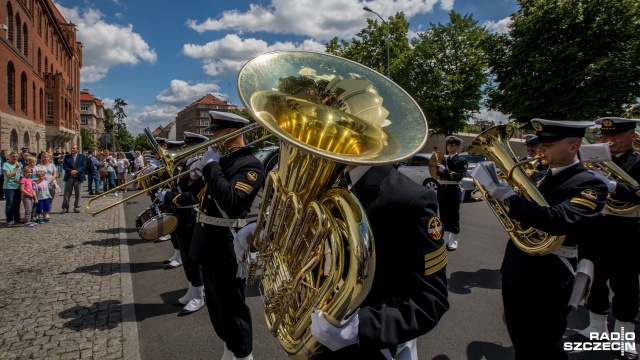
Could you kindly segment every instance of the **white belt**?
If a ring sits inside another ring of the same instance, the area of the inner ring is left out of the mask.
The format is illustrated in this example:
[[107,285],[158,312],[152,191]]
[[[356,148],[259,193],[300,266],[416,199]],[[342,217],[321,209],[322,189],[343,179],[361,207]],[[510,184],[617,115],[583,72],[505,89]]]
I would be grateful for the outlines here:
[[561,247],[552,252],[552,254],[556,255],[562,258],[573,258],[577,257],[577,248],[576,246],[570,247],[565,246],[561,246]]
[[459,185],[460,183],[460,181],[440,181],[438,182],[442,185]]
[[632,218],[640,218],[640,211],[635,211],[631,213],[627,214],[615,214],[611,212],[605,208],[602,212],[602,215],[605,216],[627,217]]
[[216,226],[240,228],[244,227],[247,223],[247,219],[229,219],[210,216],[206,215],[201,212],[198,212],[197,217],[197,223],[203,223]]

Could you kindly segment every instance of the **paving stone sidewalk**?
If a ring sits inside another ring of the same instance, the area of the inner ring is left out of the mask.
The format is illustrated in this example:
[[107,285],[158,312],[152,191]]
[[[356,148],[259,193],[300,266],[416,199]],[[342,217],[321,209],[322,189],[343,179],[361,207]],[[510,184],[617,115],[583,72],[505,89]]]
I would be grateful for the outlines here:
[[[2,263],[0,270],[0,359],[140,359],[139,350],[125,232],[124,212],[121,204],[93,218],[84,212],[84,206],[89,198],[84,190],[82,212],[60,214],[61,193],[54,199],[51,223],[39,224],[31,228],[20,225],[0,227],[0,244]],[[0,226],[5,224],[5,202],[0,200]],[[93,202],[97,205],[115,202],[114,196]]]

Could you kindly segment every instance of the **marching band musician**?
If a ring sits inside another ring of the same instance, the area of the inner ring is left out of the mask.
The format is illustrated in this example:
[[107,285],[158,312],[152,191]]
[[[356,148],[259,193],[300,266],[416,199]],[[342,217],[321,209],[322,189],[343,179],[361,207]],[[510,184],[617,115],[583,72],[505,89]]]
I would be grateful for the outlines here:
[[[595,227],[589,236],[586,246],[581,246],[580,256],[591,260],[594,264],[594,277],[590,293],[585,304],[589,312],[590,321],[589,326],[573,336],[571,341],[580,342],[589,341],[590,333],[608,334],[607,317],[609,310],[609,288],[613,294],[611,302],[612,315],[615,319],[614,332],[620,334],[623,327],[625,332],[634,332],[634,322],[640,303],[639,297],[640,293],[638,278],[640,274],[640,263],[637,259],[640,249],[640,210],[625,215],[615,214],[605,209],[596,221]],[[605,117],[595,121],[601,126],[602,141],[608,143],[613,162],[634,179],[640,183],[640,154],[634,150],[633,143],[637,136],[635,129],[639,119]],[[634,205],[640,204],[640,187],[610,180],[613,190],[610,195],[612,199],[628,201]],[[634,347],[625,348],[622,358],[631,360],[638,359],[638,354]],[[601,245],[603,239],[611,238],[614,234],[615,243]]]
[[444,224],[444,240],[447,246],[447,250],[452,251],[457,249],[460,229],[460,215],[459,215],[462,192],[460,185],[461,180],[465,177],[467,171],[468,163],[467,159],[458,155],[458,151],[463,140],[455,136],[447,136],[445,139],[447,151],[444,164],[438,165],[438,172],[440,176],[439,184],[440,184],[437,194],[441,220]]
[[[183,261],[180,252],[180,247],[178,241],[178,235],[175,230],[169,234],[169,236],[175,253],[168,259],[163,262],[166,265],[164,269],[172,269],[183,265]],[[179,192],[178,185],[179,180],[178,180],[168,184],[171,188],[164,189],[160,187],[156,193],[159,203],[164,204],[164,192],[169,191],[174,191]],[[171,177],[178,175],[186,169],[185,161],[182,161],[176,165],[173,174],[169,174],[165,172],[161,175],[159,180],[162,181],[169,179]],[[182,149],[185,145],[185,141],[167,140],[165,142],[167,150],[172,151],[176,151]],[[170,211],[165,206],[164,211]],[[174,210],[174,215],[178,216],[178,214]]]
[[[264,172],[262,164],[252,153],[251,149],[244,146],[244,135],[239,135],[218,143],[218,150],[209,149],[197,163],[206,184],[199,197],[200,205],[189,254],[195,262],[201,264],[208,312],[215,331],[225,344],[222,360],[252,359],[252,328],[250,311],[245,302],[245,279],[237,276],[238,267],[233,242],[236,231],[246,224],[246,217],[258,192],[264,182]],[[249,124],[248,120],[232,113],[210,111],[211,126],[204,130],[213,131],[214,137],[219,137],[230,133]],[[221,158],[221,152],[226,155]]]
[[[564,351],[561,342],[567,323],[567,319],[576,263],[577,244],[588,232],[593,230],[591,225],[601,212],[608,194],[607,185],[597,176],[588,170],[579,162],[578,153],[586,128],[595,125],[591,122],[532,119],[532,123],[540,143],[540,150],[549,166],[549,170],[537,187],[549,206],[542,206],[516,195],[510,185],[503,181],[496,183],[473,174],[486,188],[492,197],[502,201],[509,208],[508,217],[551,235],[566,235],[562,247],[550,254],[534,256],[522,251],[510,240],[507,245],[501,269],[502,277],[502,293],[507,329],[514,346],[516,359],[566,359],[568,355]],[[486,167],[482,162],[478,171]]]
[[[311,333],[319,342],[327,347],[317,359],[417,359],[417,338],[432,330],[449,307],[446,274],[447,254],[442,236],[444,227],[437,216],[437,201],[434,192],[416,184],[390,165],[376,167],[364,166],[348,166],[348,177],[353,184],[352,191],[356,194],[364,209],[370,222],[375,241],[376,253],[376,264],[374,280],[369,292],[359,309],[338,327],[332,326],[318,309],[312,313]],[[410,225],[403,227],[390,226],[401,222]]]
[[[191,314],[201,309],[205,304],[203,296],[203,284],[201,268],[188,256],[191,245],[192,236],[196,218],[196,212],[195,207],[198,203],[197,195],[204,187],[204,181],[199,171],[195,171],[186,176],[179,178],[175,189],[164,192],[157,197],[162,197],[166,210],[172,210],[178,218],[178,226],[174,232],[179,246],[179,255],[182,260],[186,277],[189,283],[187,293],[172,304],[182,308],[177,316],[183,316]],[[186,146],[192,146],[208,140],[207,136],[189,132],[184,132],[184,141]],[[192,157],[186,161],[182,170],[194,167],[194,162],[199,161],[199,157]]]
[[[520,157],[517,161],[521,161],[533,159],[538,153],[538,149],[539,145],[538,138],[533,133],[524,135],[527,154]],[[548,167],[541,162],[543,161],[536,161],[535,165],[536,171],[546,171]]]

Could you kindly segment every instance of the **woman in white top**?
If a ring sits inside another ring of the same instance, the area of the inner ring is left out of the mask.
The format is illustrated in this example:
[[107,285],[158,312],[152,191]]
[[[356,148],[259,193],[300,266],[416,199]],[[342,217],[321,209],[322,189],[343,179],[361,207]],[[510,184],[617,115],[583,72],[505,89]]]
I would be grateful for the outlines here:
[[55,164],[53,164],[52,159],[50,154],[45,152],[41,156],[40,163],[35,166],[35,173],[40,170],[45,172],[45,179],[49,184],[50,202],[53,203],[55,195],[57,172],[57,168]]
[[[117,174],[118,186],[125,184],[127,177],[128,167],[129,169],[130,164],[125,155],[123,152],[119,152],[121,153],[118,153],[117,168]],[[126,194],[127,190],[125,187],[124,191]]]

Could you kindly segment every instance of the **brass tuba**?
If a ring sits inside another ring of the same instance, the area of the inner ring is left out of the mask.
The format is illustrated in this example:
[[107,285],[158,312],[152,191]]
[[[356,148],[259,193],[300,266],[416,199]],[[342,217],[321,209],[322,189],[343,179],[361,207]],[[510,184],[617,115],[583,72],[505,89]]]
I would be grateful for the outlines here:
[[[509,141],[513,132],[513,127],[509,125],[501,125],[485,130],[472,140],[468,149],[469,154],[485,156],[489,161],[493,161],[502,177],[516,192],[520,196],[541,206],[548,206],[548,204],[528,175],[535,173],[534,159],[527,161],[518,162],[517,158],[510,146]],[[520,223],[508,217],[508,207],[501,201],[491,196],[483,185],[474,179],[475,183],[492,210],[508,233],[515,245],[524,252],[531,255],[546,255],[558,249],[564,241],[565,236],[554,236],[531,227],[526,228]]]
[[242,102],[258,123],[280,139],[279,165],[267,175],[253,245],[261,251],[250,264],[248,282],[261,277],[265,316],[268,327],[290,357],[298,359],[313,358],[321,346],[310,333],[311,315],[315,308],[327,313],[327,320],[334,324],[350,315],[358,308],[370,289],[374,275],[375,263],[374,239],[364,210],[356,197],[345,188],[333,187],[346,165],[380,165],[396,163],[413,155],[425,145],[428,131],[426,119],[416,102],[399,87],[382,75],[352,61],[326,54],[303,51],[280,51],[260,55],[243,66],[238,77],[238,91]]

